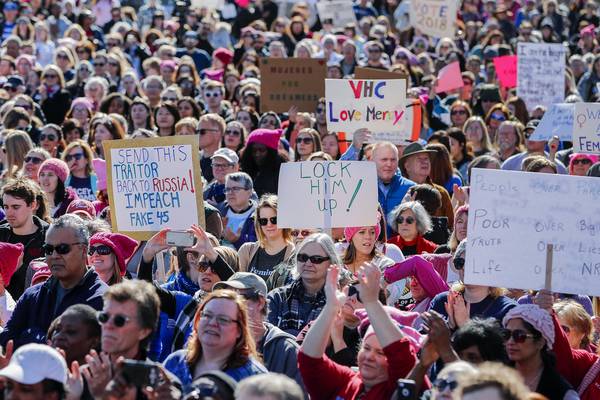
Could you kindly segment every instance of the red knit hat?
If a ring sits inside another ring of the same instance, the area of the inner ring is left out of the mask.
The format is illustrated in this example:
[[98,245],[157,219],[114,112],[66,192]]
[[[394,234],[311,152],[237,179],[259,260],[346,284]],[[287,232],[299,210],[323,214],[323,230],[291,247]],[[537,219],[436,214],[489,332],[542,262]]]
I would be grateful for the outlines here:
[[227,65],[231,63],[234,55],[232,51],[228,49],[224,48],[217,48],[213,53],[213,57],[217,58],[218,59],[225,65]]
[[67,208],[66,213],[69,214],[74,214],[83,213],[87,214],[88,219],[94,219],[96,216],[96,210],[94,206],[90,201],[82,199],[76,199],[71,202]]
[[100,232],[93,235],[90,239],[90,246],[97,244],[103,244],[111,248],[116,257],[118,266],[119,266],[121,277],[125,274],[127,261],[133,254],[138,245],[137,241],[123,234],[107,232]]
[[263,144],[268,147],[273,149],[278,150],[279,141],[283,130],[277,129],[278,130],[261,129],[257,129],[252,131],[247,140],[247,145],[255,142]]
[[8,286],[13,275],[19,265],[18,264],[19,259],[23,253],[24,247],[22,243],[13,244],[4,242],[0,242],[0,273],[4,282],[4,286]]
[[59,159],[55,158],[51,158],[44,161],[41,165],[38,171],[38,177],[44,171],[48,170],[54,172],[60,180],[64,183],[67,179],[69,175],[70,171],[68,165],[63,161]]

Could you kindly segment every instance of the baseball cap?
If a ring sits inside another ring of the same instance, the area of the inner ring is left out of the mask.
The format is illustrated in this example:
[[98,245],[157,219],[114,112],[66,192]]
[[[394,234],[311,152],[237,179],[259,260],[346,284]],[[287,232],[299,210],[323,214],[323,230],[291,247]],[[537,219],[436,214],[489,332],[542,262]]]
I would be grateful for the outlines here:
[[7,366],[0,370],[0,376],[5,377],[22,384],[31,385],[41,382],[45,379],[53,380],[65,384],[67,383],[68,371],[66,361],[57,350],[47,345],[31,343],[23,346],[16,350]]
[[531,119],[527,124],[525,128],[525,130],[532,129],[536,129],[541,120],[537,119]]
[[94,205],[90,201],[82,199],[76,199],[71,202],[68,207],[66,211],[67,214],[83,214],[83,216],[92,219],[96,217],[96,211]]
[[221,148],[216,151],[215,152],[211,158],[212,159],[219,157],[223,158],[229,162],[232,163],[236,164],[239,162],[239,158],[235,151],[232,150],[228,148]]
[[21,86],[25,84],[23,78],[19,76],[15,75],[12,75],[7,78],[7,80],[4,84],[5,88],[7,86],[14,88]]
[[240,290],[249,289],[253,289],[260,294],[266,297],[267,293],[267,287],[265,282],[262,278],[255,274],[247,272],[237,272],[226,281],[221,281],[214,284],[213,290],[222,289],[226,289],[231,288]]

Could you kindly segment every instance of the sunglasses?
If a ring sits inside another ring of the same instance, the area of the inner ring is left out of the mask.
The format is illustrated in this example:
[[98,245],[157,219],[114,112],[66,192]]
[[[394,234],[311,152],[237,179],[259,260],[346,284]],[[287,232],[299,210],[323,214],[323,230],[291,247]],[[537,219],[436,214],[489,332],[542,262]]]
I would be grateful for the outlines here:
[[276,225],[277,223],[277,217],[271,217],[269,218],[258,218],[259,225],[262,226],[266,226],[270,220],[271,224]]
[[101,246],[90,247],[88,250],[88,255],[93,257],[94,253],[96,253],[103,256],[108,255],[112,253],[112,249],[109,246],[105,245],[99,245]]
[[73,160],[74,159],[78,161],[85,157],[83,153],[78,153],[76,154],[70,155],[66,155],[65,158],[65,160],[67,163]]
[[48,74],[43,77],[46,79],[54,79],[58,77],[57,75],[52,74]]
[[243,187],[231,187],[227,188],[227,187],[222,191],[226,194],[231,193],[236,193],[243,190],[249,190]]
[[55,57],[62,59],[68,59],[69,57],[67,55],[63,54],[59,54]]
[[305,237],[310,235],[311,233],[310,231],[306,230],[293,230],[290,232],[291,236],[296,237],[300,236]]
[[306,144],[311,144],[313,141],[313,139],[309,137],[300,138],[300,137],[296,139],[296,143],[299,144],[303,143]]
[[219,130],[215,129],[199,129],[196,131],[199,135],[203,135],[209,132],[216,132]]
[[119,328],[124,326],[125,324],[131,320],[131,318],[123,315],[121,314],[116,314],[113,316],[105,312],[99,312],[97,315],[97,319],[99,323],[103,325],[108,323],[111,319],[112,316],[113,323],[115,326]]
[[95,62],[92,64],[96,67],[103,67],[107,64],[105,63]]
[[225,130],[225,135],[236,136],[241,136],[241,132],[240,131],[232,130]]
[[527,338],[536,338],[537,336],[533,334],[527,332],[523,330],[517,329],[516,330],[502,329],[500,332],[502,338],[506,343],[512,338],[515,343],[524,343]]
[[439,392],[443,392],[447,390],[454,391],[457,387],[458,386],[458,382],[454,380],[440,379],[436,379],[433,384],[434,388]]
[[297,260],[300,262],[304,263],[308,261],[309,259],[312,264],[320,264],[330,259],[329,257],[314,255],[310,256],[304,253],[299,253],[297,256]]
[[464,268],[465,264],[465,258],[461,257],[456,257],[453,259],[453,263],[456,270],[461,270]]
[[55,141],[59,138],[56,135],[52,134],[43,134],[43,132],[40,136],[40,140],[42,141],[46,140],[51,141]]
[[205,92],[204,95],[208,98],[214,97],[218,97],[222,95],[222,93],[220,92]]
[[37,157],[29,156],[27,158],[26,156],[24,160],[26,163],[30,163],[30,162],[37,165],[43,162],[43,160]]
[[228,168],[234,166],[234,164],[230,163],[222,164],[216,163],[212,163],[211,166],[212,168],[219,169],[223,169]]
[[399,224],[403,224],[405,221],[406,223],[406,224],[410,225],[414,223],[416,221],[414,217],[407,217],[399,216],[396,220],[396,222]]
[[70,244],[62,243],[55,246],[54,245],[46,244],[43,245],[42,248],[43,251],[46,256],[51,255],[56,251],[57,254],[61,255],[65,255],[71,252],[72,248],[72,246],[77,245],[84,244],[86,243],[84,243],[78,242]]
[[212,268],[212,264],[209,262],[204,260],[200,262],[199,261],[200,255],[198,252],[192,251],[187,251],[185,253],[191,264],[194,264],[195,269],[202,273],[206,271],[210,268]]
[[465,110],[453,110],[451,113],[451,115],[466,115],[467,113],[467,111]]
[[352,296],[356,295],[356,297],[357,301],[362,302],[360,297],[360,293],[356,285],[350,285],[348,291],[348,297],[352,297]]
[[575,165],[581,164],[588,165],[592,163],[591,160],[584,158],[580,159],[574,160],[573,159],[572,164]]
[[506,117],[492,114],[490,118],[497,121],[505,121],[506,119]]

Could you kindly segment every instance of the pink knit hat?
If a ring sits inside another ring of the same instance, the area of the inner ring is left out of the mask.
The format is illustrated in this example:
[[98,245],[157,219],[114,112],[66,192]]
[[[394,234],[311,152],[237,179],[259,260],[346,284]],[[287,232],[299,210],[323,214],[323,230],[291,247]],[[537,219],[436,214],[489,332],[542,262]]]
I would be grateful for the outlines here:
[[20,257],[23,253],[24,248],[23,244],[19,243],[15,244],[3,242],[0,242],[0,273],[4,282],[4,286],[8,286],[13,275],[17,268],[19,267],[18,262]]
[[97,190],[107,190],[107,181],[106,174],[107,176],[106,165],[106,161],[102,159],[93,159],[92,162],[93,168],[97,177]]
[[93,235],[90,239],[90,246],[97,244],[103,244],[111,248],[116,257],[118,266],[119,266],[121,276],[125,275],[126,267],[126,262],[133,254],[138,245],[137,241],[123,234],[107,232],[100,232]]
[[540,332],[542,336],[546,341],[547,347],[551,349],[553,346],[555,338],[555,332],[552,318],[549,313],[535,304],[520,304],[508,311],[508,312],[503,319],[502,323],[505,328],[509,321],[516,318],[520,318],[533,326],[536,330]]
[[279,142],[282,132],[283,131],[279,129],[275,130],[263,129],[257,129],[252,131],[247,140],[247,145],[250,145],[252,143],[258,143],[263,144],[269,148],[276,150],[278,149]]
[[[401,311],[395,308],[387,306],[383,306],[386,312],[398,325],[403,334],[409,341],[416,353],[420,349],[424,341],[425,337],[412,327],[412,325],[419,314],[415,312],[409,312]],[[375,332],[370,323],[367,313],[365,309],[357,309],[354,314],[361,320],[358,331],[363,332],[362,337],[363,341]]]
[[59,159],[55,158],[51,158],[44,161],[41,165],[38,171],[38,179],[42,172],[47,171],[51,171],[55,173],[60,180],[64,183],[67,179],[69,175],[70,171],[68,165],[63,161]]
[[88,111],[93,112],[94,108],[93,104],[91,100],[85,97],[79,97],[74,100],[71,104],[71,111],[75,106],[80,105],[82,105],[88,109]]
[[[352,239],[352,238],[359,230],[363,228],[364,227],[347,227],[345,228],[344,229],[344,233],[345,239],[349,244]],[[377,224],[375,225],[374,225],[376,237],[378,239],[381,232],[380,220],[381,216],[378,212]]]

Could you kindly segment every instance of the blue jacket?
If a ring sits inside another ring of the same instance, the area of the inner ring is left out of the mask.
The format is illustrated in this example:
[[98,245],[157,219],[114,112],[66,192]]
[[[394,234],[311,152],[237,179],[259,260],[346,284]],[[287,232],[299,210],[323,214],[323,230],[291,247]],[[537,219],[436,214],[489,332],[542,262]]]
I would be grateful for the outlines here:
[[[409,188],[415,184],[414,182],[403,177],[399,169],[397,169],[396,173],[387,187],[388,189],[386,194],[382,191],[383,183],[379,178],[378,181],[378,200],[383,210],[386,221],[388,215],[395,207],[401,203]],[[387,231],[388,238],[392,233],[392,231],[388,220]]]
[[102,281],[96,272],[90,267],[79,283],[65,294],[60,304],[56,305],[57,289],[59,283],[56,278],[51,277],[45,282],[28,288],[18,301],[12,316],[0,336],[0,345],[5,346],[10,339],[14,340],[15,348],[30,343],[46,343],[46,333],[52,321],[63,313],[69,306],[84,303],[100,311],[103,307],[103,294],[108,289],[108,285]]
[[159,320],[156,329],[150,342],[150,347],[148,356],[151,360],[162,362],[171,354],[171,350],[174,334],[176,319],[186,305],[192,300],[192,296],[186,293],[175,291],[176,313],[174,318],[166,313],[161,311],[159,315]]

